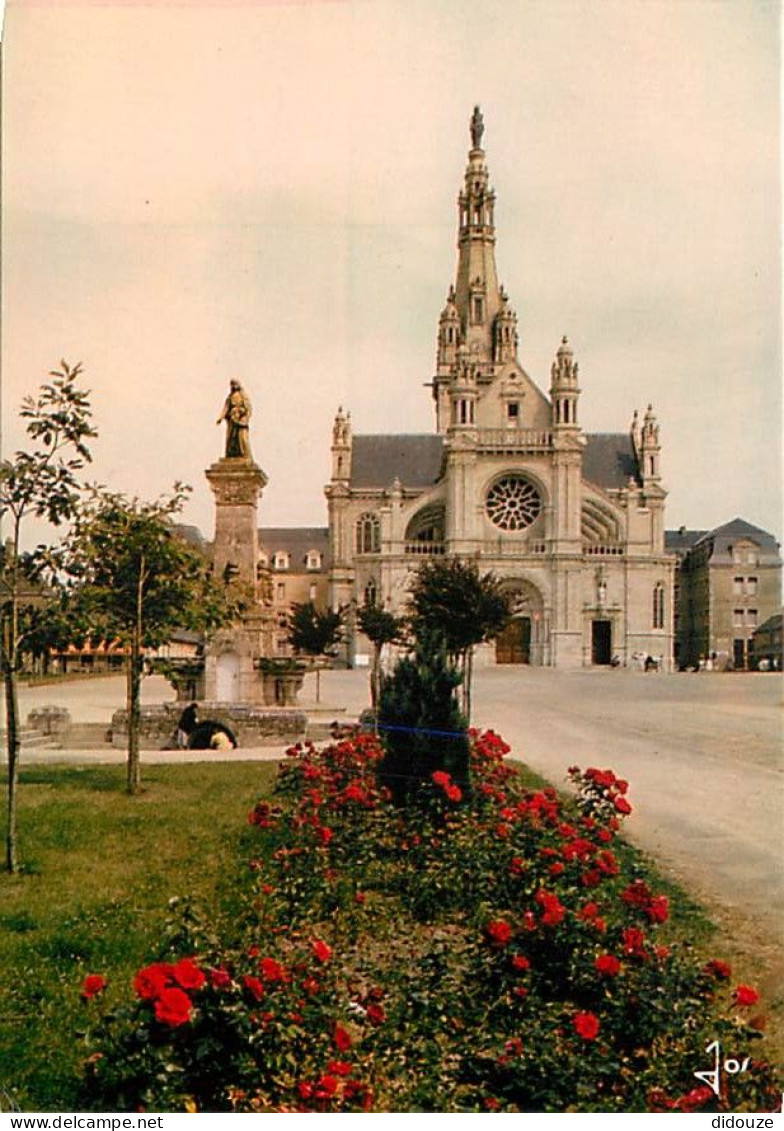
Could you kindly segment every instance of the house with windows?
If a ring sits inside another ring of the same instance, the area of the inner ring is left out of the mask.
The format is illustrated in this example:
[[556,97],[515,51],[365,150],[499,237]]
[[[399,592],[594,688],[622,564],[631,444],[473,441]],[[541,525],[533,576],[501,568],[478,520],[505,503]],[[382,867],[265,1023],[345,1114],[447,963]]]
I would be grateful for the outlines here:
[[280,528],[260,527],[259,532],[259,552],[258,567],[259,577],[265,580],[269,607],[271,614],[268,622],[270,626],[266,654],[272,657],[285,657],[293,654],[288,639],[288,622],[292,605],[311,602],[321,609],[327,606],[329,553],[328,532],[326,528]]
[[[329,601],[332,606],[375,601],[397,613],[404,609],[412,573],[423,560],[438,555],[475,560],[482,571],[494,571],[510,594],[515,615],[506,631],[484,654],[485,661],[571,668],[632,662],[641,655],[655,656],[668,669],[673,655],[673,577],[675,561],[664,545],[665,489],[662,482],[660,428],[652,408],[632,414],[628,433],[587,433],[580,424],[581,372],[572,346],[564,335],[555,351],[547,389],[528,372],[520,355],[517,315],[496,271],[496,202],[483,145],[484,123],[478,107],[471,120],[467,166],[457,202],[457,265],[437,327],[435,371],[430,382],[435,420],[432,434],[369,434],[355,433],[350,414],[339,409],[333,424],[331,480],[326,488],[329,524]],[[349,662],[363,662],[371,647],[356,631],[349,640]]]
[[752,641],[759,627],[780,610],[782,565],[779,545],[773,535],[738,517],[710,531],[681,529],[666,532],[665,545],[678,559],[675,594],[676,660],[679,667],[697,667],[710,661],[710,666],[748,668],[754,651]]

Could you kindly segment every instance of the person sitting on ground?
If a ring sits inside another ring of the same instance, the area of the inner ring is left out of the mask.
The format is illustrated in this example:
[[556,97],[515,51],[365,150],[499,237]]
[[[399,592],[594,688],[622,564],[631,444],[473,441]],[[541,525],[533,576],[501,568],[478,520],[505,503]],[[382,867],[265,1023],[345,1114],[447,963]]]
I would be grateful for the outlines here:
[[198,712],[197,704],[192,701],[183,711],[178,722],[177,729],[177,747],[180,749],[186,749],[189,743],[189,739],[198,722],[197,716]]

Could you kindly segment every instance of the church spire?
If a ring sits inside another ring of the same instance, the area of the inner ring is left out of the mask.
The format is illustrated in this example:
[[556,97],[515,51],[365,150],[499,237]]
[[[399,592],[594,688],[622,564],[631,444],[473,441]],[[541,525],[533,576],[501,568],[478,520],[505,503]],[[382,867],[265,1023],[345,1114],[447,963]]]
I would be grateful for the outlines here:
[[494,216],[495,194],[489,184],[489,177],[482,141],[485,128],[481,109],[476,105],[470,124],[471,143],[463,188],[458,197],[459,224],[458,247],[459,252],[455,294],[455,304],[459,315],[463,340],[478,360],[490,363],[493,359],[493,324],[502,304],[495,262],[495,235]]

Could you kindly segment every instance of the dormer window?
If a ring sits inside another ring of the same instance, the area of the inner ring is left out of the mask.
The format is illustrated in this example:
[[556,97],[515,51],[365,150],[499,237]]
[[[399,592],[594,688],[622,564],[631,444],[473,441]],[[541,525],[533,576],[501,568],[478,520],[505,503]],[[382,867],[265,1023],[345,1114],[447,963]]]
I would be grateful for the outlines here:
[[290,565],[289,554],[285,551],[277,551],[274,556],[273,563],[273,568],[276,570],[288,570]]
[[320,552],[316,550],[309,550],[306,556],[306,569],[310,571],[320,569],[322,564],[322,557]]
[[517,426],[520,419],[520,405],[519,401],[508,401],[506,407],[507,422],[513,426]]

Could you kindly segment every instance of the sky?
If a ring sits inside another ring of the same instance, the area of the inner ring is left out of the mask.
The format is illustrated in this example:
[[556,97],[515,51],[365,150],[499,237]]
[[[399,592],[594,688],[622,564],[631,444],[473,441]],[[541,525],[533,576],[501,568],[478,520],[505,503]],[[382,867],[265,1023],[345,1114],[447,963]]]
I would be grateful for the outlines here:
[[62,358],[83,363],[99,432],[90,476],[114,489],[151,499],[180,479],[195,488],[184,518],[212,537],[214,508],[203,470],[222,454],[223,428],[215,423],[232,377],[241,380],[253,401],[252,454],[270,478],[259,509],[261,525],[327,525],[323,488],[329,477],[331,424],[339,404],[350,410],[356,432],[430,432],[435,419],[428,383],[434,372],[437,321],[456,266],[456,199],[465,170],[472,107],[482,105],[490,179],[496,191],[497,263],[519,321],[521,364],[545,391],[560,336],[568,334],[581,370],[581,423],[588,432],[627,431],[633,411],[652,403],[660,421],[667,527],[711,528],[738,515],[782,537],[779,3],[755,0],[277,0],[239,3],[7,0],[3,42],[3,238],[2,387],[4,451],[22,443],[17,406]]

